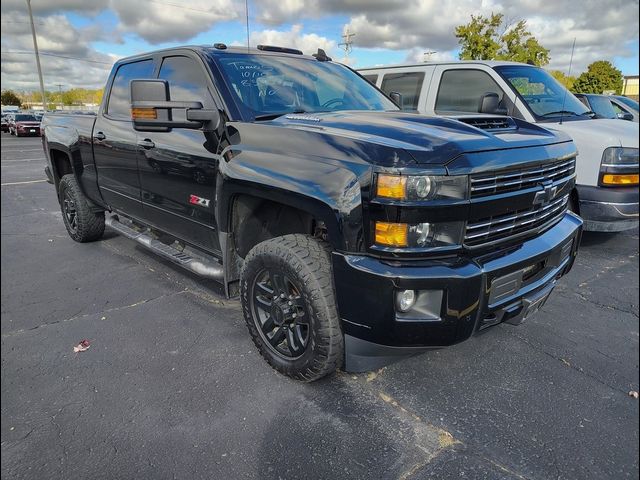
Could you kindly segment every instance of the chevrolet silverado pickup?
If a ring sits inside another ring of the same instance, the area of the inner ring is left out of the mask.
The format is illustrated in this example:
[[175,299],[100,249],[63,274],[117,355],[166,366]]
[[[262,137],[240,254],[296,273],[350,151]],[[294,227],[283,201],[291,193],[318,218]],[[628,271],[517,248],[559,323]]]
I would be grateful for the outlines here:
[[107,83],[103,102],[96,116],[46,114],[43,123],[43,144],[47,159],[46,175],[55,187],[67,232],[77,242],[97,241],[108,227],[199,275],[220,281],[227,296],[239,296],[248,330],[259,352],[273,368],[294,378],[311,382],[340,368],[349,371],[366,371],[426,349],[452,345],[501,322],[517,324],[541,308],[559,278],[573,267],[583,223],[566,208],[575,183],[576,149],[569,137],[514,118],[479,115],[457,119],[431,118],[401,111],[397,103],[348,67],[331,61],[322,50],[312,56],[282,47],[234,48],[219,45],[175,48],[120,59],[114,66]]

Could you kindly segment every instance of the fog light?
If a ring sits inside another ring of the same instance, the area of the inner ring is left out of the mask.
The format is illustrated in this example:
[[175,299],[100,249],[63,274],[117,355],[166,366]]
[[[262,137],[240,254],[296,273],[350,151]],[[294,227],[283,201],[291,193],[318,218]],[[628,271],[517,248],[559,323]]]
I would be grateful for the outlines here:
[[416,299],[416,294],[414,290],[402,290],[397,293],[396,299],[396,303],[397,309],[401,312],[406,312],[410,310],[414,306]]

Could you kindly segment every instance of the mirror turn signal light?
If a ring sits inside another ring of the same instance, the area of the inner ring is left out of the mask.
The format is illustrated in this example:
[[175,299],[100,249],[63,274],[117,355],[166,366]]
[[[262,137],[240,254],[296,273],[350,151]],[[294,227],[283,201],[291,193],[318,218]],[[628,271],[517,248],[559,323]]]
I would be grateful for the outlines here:
[[602,178],[602,185],[639,185],[639,174],[604,174]]
[[132,119],[157,119],[157,112],[155,108],[131,108],[131,115]]
[[407,177],[405,176],[380,174],[382,175],[378,175],[376,192],[376,196],[385,198],[404,199],[406,194],[406,187]]
[[375,243],[379,245],[398,247],[406,247],[408,244],[408,224],[398,223],[376,222],[375,225]]

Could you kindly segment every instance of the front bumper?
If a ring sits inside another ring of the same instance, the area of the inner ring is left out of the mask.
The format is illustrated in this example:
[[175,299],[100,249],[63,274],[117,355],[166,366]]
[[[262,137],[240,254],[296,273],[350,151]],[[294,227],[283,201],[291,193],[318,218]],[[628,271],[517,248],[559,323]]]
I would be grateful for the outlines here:
[[[535,301],[538,308],[557,280],[571,269],[576,255],[582,229],[582,220],[568,212],[559,223],[544,233],[517,246],[475,257],[465,256],[439,260],[403,261],[382,260],[366,256],[333,253],[333,270],[346,347],[345,367],[347,371],[364,371],[378,368],[396,357],[411,354],[429,348],[447,346],[463,341],[484,328],[505,321],[517,323],[522,320],[525,306]],[[394,301],[395,291],[406,289],[443,291],[440,318],[402,320],[397,314]],[[504,294],[497,295],[491,291],[503,287],[512,274],[536,265],[535,274],[518,284],[515,290],[506,289]]]
[[622,187],[614,188],[579,185],[577,187],[580,204],[580,215],[584,221],[584,229],[590,231],[597,231],[616,232],[636,228],[639,224],[639,192],[638,187]]

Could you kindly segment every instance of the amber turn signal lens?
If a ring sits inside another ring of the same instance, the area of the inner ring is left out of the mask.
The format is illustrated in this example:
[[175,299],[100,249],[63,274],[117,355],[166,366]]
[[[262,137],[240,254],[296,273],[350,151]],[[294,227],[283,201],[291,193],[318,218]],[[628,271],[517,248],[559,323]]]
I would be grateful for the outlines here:
[[404,199],[406,194],[406,185],[407,177],[396,175],[378,175],[377,183],[376,196],[380,197],[398,199]]
[[132,108],[131,113],[132,119],[157,119],[157,113],[155,108]]
[[406,247],[408,243],[407,235],[408,231],[408,224],[397,223],[375,222],[375,243],[380,245],[396,247]]
[[602,184],[607,185],[639,185],[639,174],[605,174],[602,178]]

